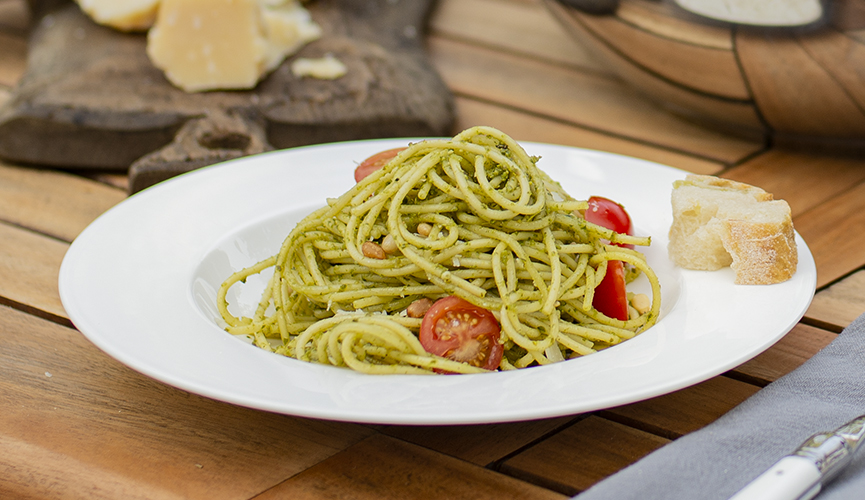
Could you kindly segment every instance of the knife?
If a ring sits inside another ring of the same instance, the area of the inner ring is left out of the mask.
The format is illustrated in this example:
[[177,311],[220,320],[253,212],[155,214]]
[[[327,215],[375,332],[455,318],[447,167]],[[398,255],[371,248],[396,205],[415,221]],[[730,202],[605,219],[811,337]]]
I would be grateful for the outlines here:
[[861,443],[865,434],[865,414],[832,431],[815,434],[803,443],[794,453],[783,458],[729,499],[732,500],[808,500],[813,498],[821,491],[822,487],[839,474],[852,460],[854,453]]

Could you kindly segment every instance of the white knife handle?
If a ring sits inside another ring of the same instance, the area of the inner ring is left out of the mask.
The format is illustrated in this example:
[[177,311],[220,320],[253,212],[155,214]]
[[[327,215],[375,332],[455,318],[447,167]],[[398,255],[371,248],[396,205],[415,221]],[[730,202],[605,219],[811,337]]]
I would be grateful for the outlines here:
[[733,496],[730,500],[809,500],[818,494],[821,488],[821,474],[815,463],[810,459],[800,456],[792,455],[783,458]]

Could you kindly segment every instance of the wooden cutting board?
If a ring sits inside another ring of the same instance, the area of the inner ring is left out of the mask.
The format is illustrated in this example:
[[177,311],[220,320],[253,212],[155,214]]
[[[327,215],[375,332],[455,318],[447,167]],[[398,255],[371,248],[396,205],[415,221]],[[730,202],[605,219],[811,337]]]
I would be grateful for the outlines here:
[[427,59],[422,36],[434,0],[314,0],[306,5],[325,36],[303,48],[296,57],[319,57],[332,53],[348,67],[347,75],[334,81],[294,77],[288,60],[252,90],[187,93],[172,86],[145,55],[146,35],[122,33],[93,23],[73,2],[52,0],[32,0],[31,4],[38,19],[30,38],[27,72],[0,113],[0,158],[16,162],[73,169],[129,170],[131,193],[178,174],[221,161],[269,150],[319,143],[385,137],[444,136],[453,133],[454,109],[452,96]]

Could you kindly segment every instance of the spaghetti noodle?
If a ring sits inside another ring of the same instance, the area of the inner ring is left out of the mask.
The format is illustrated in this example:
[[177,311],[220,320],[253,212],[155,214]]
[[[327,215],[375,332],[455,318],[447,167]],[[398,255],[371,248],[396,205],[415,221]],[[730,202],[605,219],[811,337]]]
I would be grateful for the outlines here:
[[[231,275],[218,290],[218,306],[231,334],[251,336],[256,346],[302,360],[341,366],[368,373],[479,372],[478,367],[426,353],[416,336],[422,319],[408,316],[405,308],[422,297],[434,300],[451,294],[493,312],[500,324],[504,355],[498,369],[504,370],[544,364],[591,353],[628,339],[652,326],[660,313],[660,284],[641,252],[610,244],[648,245],[651,239],[620,234],[586,221],[580,213],[588,204],[570,197],[536,165],[537,160],[503,132],[487,127],[473,127],[450,139],[428,140],[411,144],[382,168],[360,181],[350,190],[304,218],[285,239],[277,255]],[[592,307],[595,287],[601,282],[611,259],[626,262],[634,275],[644,273],[652,287],[651,307],[623,321],[611,318]],[[229,288],[270,267],[274,270],[256,312],[249,317],[232,316],[226,299]],[[374,255],[364,251],[364,243],[379,245],[388,238],[392,254]]]

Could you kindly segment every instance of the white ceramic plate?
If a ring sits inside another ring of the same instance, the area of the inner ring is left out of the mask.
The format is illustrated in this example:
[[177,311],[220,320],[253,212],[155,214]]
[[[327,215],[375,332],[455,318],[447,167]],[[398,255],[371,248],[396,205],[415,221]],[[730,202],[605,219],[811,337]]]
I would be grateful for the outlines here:
[[[791,281],[771,286],[735,286],[730,269],[713,272],[685,271],[672,265],[666,254],[667,234],[671,221],[670,194],[673,181],[687,175],[683,171],[641,160],[605,153],[537,143],[523,144],[529,154],[542,156],[539,165],[578,199],[600,194],[625,204],[639,234],[651,234],[654,243],[645,251],[663,286],[662,318],[653,328],[631,340],[597,354],[552,365],[508,372],[459,376],[363,375],[344,369],[306,363],[262,351],[223,331],[214,305],[216,288],[230,273],[273,254],[295,223],[329,197],[338,196],[353,185],[353,167],[377,151],[408,144],[409,139],[352,142],[299,148],[248,157],[194,171],[134,195],[102,215],[75,240],[64,259],[59,276],[60,297],[71,320],[94,344],[127,366],[170,385],[211,398],[253,408],[301,416],[359,422],[405,424],[446,424],[503,422],[574,414],[625,404],[674,391],[705,380],[745,362],[771,346],[799,321],[812,299],[816,281],[815,263],[804,241],[797,235],[800,268]],[[258,301],[255,279],[233,298],[243,309]]]

